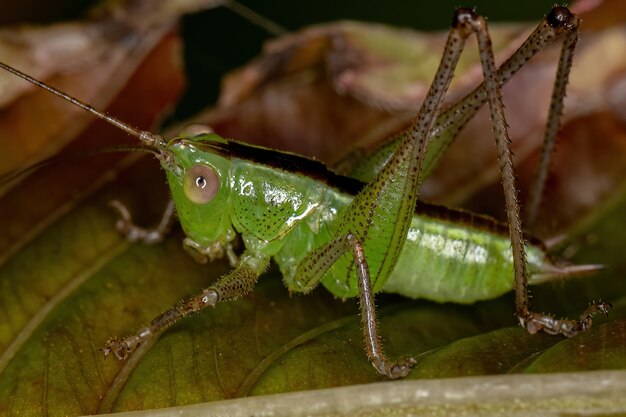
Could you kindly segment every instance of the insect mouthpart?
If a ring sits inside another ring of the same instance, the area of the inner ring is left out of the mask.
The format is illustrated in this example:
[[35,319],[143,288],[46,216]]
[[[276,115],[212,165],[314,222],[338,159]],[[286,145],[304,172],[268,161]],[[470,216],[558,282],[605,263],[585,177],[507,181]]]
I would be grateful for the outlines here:
[[162,147],[164,148],[153,147],[153,152],[155,156],[159,161],[162,167],[167,171],[171,172],[178,177],[182,176],[184,171],[182,167],[178,162],[173,152],[167,149],[167,146]]

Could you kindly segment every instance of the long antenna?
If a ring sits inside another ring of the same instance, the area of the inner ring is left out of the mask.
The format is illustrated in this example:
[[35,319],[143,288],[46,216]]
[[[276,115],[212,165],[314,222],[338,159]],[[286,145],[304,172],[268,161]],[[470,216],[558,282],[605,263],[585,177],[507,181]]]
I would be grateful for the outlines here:
[[235,0],[225,0],[222,5],[223,7],[227,8],[252,23],[264,29],[269,33],[276,37],[283,36],[289,33],[289,30],[269,19],[263,16],[239,2]]
[[85,158],[108,153],[137,152],[146,152],[155,154],[156,157],[159,158],[159,151],[150,146],[142,145],[119,145],[103,148],[93,149],[66,154],[55,155],[39,161],[22,169],[11,171],[0,175],[0,185],[3,185],[50,164],[79,160]]
[[160,136],[151,132],[143,131],[123,122],[116,118],[98,110],[87,104],[63,92],[16,69],[0,61],[0,68],[1,68],[13,74],[66,100],[101,119],[102,119],[133,136],[137,138],[142,142],[147,145],[161,150],[165,145],[164,139]]

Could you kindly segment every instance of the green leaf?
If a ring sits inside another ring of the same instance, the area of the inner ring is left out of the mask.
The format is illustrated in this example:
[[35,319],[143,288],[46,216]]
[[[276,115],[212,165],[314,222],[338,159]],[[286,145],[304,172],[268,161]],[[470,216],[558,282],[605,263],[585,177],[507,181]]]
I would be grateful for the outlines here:
[[[155,344],[137,352],[125,363],[103,356],[98,350],[109,337],[129,334],[176,301],[197,292],[229,268],[223,262],[199,266],[181,250],[179,231],[161,244],[149,247],[125,242],[112,227],[115,218],[106,201],[128,191],[140,193],[150,192],[149,181],[160,173],[144,159],[139,165],[70,210],[1,266],[2,346],[0,365],[0,412],[10,414],[20,411],[35,414],[48,410],[64,414],[78,414],[168,407],[247,396],[280,393],[384,381],[370,365],[363,350],[356,302],[336,300],[320,288],[309,295],[289,295],[275,269],[264,276],[253,294],[235,302],[224,304],[189,318],[169,329]],[[511,296],[473,306],[444,305],[380,295],[381,327],[389,356],[421,355],[410,379],[502,374],[512,372],[554,372],[625,368],[624,333],[623,307],[610,316],[610,321],[572,339],[529,334],[514,326]],[[582,305],[569,305],[566,299],[545,306],[552,311],[578,310]],[[562,290],[572,293],[568,283],[561,289],[542,288],[555,300]],[[623,306],[624,296],[604,294],[611,301]],[[591,279],[583,283],[600,292]]]
[[[625,368],[626,285],[622,279],[626,266],[622,253],[626,235],[626,188],[617,189],[612,200],[596,206],[589,216],[578,221],[578,230],[567,252],[576,252],[575,262],[602,263],[607,269],[594,277],[532,288],[536,309],[574,317],[590,299],[600,297],[616,305],[609,318],[599,318],[592,329],[571,339],[528,334],[516,326],[512,295],[466,307],[384,295],[377,296],[385,350],[393,359],[414,355],[419,361],[407,381],[387,381],[374,370],[364,353],[356,300],[337,300],[320,288],[308,295],[288,294],[275,267],[265,274],[253,294],[197,314],[173,326],[151,345],[145,345],[124,362],[104,357],[99,350],[110,337],[128,335],[176,302],[200,291],[229,269],[223,261],[199,266],[181,248],[182,231],[176,229],[162,244],[147,246],[126,242],[115,230],[115,214],[106,206],[112,198],[128,202],[141,224],[151,224],[165,203],[162,172],[153,160],[131,156],[105,163],[90,161],[46,168],[15,184],[0,197],[0,406],[1,415],[71,415],[159,408],[235,399],[203,406],[204,414],[247,412],[251,414],[281,406],[283,414],[352,415],[363,409],[362,415],[422,413],[451,415],[453,411],[513,414],[521,409],[532,412],[613,412],[626,409],[618,390],[624,388],[625,373],[606,372]],[[129,107],[138,107],[137,91],[120,98]],[[306,391],[268,399],[262,395]],[[550,376],[521,374],[551,372]]]

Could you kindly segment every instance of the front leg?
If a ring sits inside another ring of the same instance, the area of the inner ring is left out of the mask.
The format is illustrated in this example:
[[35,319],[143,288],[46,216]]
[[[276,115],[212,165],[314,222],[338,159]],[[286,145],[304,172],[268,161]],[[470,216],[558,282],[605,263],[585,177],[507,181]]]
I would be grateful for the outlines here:
[[110,201],[109,205],[118,213],[119,217],[116,223],[116,227],[125,237],[129,242],[141,242],[145,244],[152,244],[161,242],[167,234],[176,216],[174,202],[170,199],[165,209],[157,226],[150,228],[144,228],[137,225],[133,222],[130,212],[126,206],[117,200]]
[[102,350],[105,357],[112,353],[120,360],[124,360],[142,344],[150,339],[159,335],[178,321],[193,313],[199,312],[207,307],[214,306],[219,302],[233,300],[243,296],[251,292],[260,275],[268,264],[267,260],[260,259],[244,254],[238,267],[220,279],[214,284],[204,289],[201,293],[182,301],[161,314],[154,319],[146,326],[138,330],[135,334],[125,337],[120,340],[114,337],[109,339]]
[[361,242],[357,238],[354,234],[350,233],[346,235],[335,239],[306,256],[299,265],[297,269],[294,284],[291,289],[302,292],[309,292],[317,285],[326,271],[347,251],[352,250],[357,276],[360,307],[361,323],[366,353],[375,369],[380,373],[392,379],[404,377],[409,373],[411,368],[416,362],[414,358],[410,358],[402,362],[393,362],[386,357],[383,351],[378,328],[373,289],[368,265]]

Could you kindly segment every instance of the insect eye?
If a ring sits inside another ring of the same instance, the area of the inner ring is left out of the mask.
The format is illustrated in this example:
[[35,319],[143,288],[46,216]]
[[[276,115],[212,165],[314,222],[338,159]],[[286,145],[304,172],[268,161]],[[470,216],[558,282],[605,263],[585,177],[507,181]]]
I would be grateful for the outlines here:
[[213,199],[217,193],[220,184],[218,175],[212,167],[205,165],[198,164],[190,168],[185,174],[183,182],[183,186],[184,192],[187,198],[194,203],[199,204],[203,204],[207,203]]

